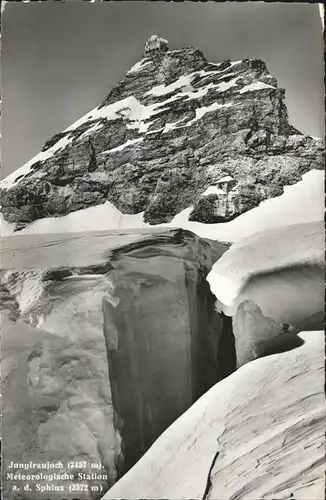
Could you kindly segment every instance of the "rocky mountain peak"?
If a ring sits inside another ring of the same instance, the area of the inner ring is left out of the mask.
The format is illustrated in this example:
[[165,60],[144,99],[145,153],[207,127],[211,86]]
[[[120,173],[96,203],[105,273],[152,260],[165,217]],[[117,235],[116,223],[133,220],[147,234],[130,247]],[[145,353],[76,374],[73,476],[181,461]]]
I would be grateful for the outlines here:
[[[187,209],[191,220],[207,223],[228,221],[258,205],[262,200],[282,194],[284,186],[300,181],[302,174],[310,170],[323,168],[323,142],[303,135],[289,123],[284,90],[279,88],[276,78],[271,76],[264,61],[249,59],[236,61],[208,62],[200,50],[190,47],[170,50],[168,40],[153,35],[145,44],[145,57],[136,63],[99,106],[47,141],[39,154],[20,169],[0,182],[3,217],[20,229],[36,219],[64,216],[72,212],[110,202],[124,214],[136,214],[143,212],[143,221],[154,224],[171,221],[175,215]],[[223,177],[230,179],[226,184],[222,182]]]

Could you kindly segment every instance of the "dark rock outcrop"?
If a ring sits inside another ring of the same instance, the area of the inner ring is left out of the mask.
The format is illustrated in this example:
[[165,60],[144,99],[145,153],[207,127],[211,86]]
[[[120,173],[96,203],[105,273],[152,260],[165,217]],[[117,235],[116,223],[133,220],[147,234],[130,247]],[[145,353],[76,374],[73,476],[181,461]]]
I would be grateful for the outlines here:
[[[304,136],[289,124],[283,89],[278,88],[276,79],[270,75],[264,61],[246,59],[232,63],[228,61],[218,64],[209,63],[198,49],[186,48],[179,50],[160,51],[153,57],[144,59],[135,65],[109,94],[100,106],[70,127],[47,141],[42,153],[1,183],[1,202],[5,220],[19,224],[16,228],[22,228],[32,221],[40,218],[66,215],[71,212],[110,201],[122,212],[132,214],[144,211],[144,221],[154,224],[170,221],[178,212],[190,206],[195,207],[190,219],[202,222],[227,221],[256,206],[264,199],[280,195],[285,185],[293,184],[300,180],[302,174],[312,169],[323,169],[323,142],[308,136]],[[232,189],[224,193],[222,189],[215,195],[203,200],[205,190],[211,186],[217,186],[221,177],[230,176],[235,180]]]

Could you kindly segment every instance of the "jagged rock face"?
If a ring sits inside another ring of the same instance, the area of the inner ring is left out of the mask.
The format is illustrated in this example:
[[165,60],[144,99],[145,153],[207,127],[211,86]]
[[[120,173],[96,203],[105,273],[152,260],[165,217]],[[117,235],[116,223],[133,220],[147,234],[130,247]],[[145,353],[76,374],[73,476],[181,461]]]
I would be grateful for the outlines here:
[[[284,90],[278,88],[276,79],[270,75],[264,63],[258,60],[228,61],[217,64],[209,63],[198,49],[187,49],[162,51],[137,63],[111,92],[101,105],[66,130],[47,141],[41,153],[27,164],[2,182],[2,210],[7,221],[16,223],[18,229],[39,218],[64,215],[77,210],[110,201],[122,212],[131,214],[144,211],[144,221],[154,224],[170,221],[175,214],[190,206],[195,206],[190,219],[202,222],[227,221],[256,206],[264,199],[282,194],[283,186],[297,182],[306,171],[323,168],[323,142],[301,134],[290,125],[284,99]],[[218,186],[219,180],[226,176],[232,177],[235,186],[226,192],[222,189],[208,196],[204,194],[207,189]]]
[[[231,321],[215,312],[214,299],[205,280],[207,272],[228,246],[203,240],[187,231],[154,228],[150,230],[117,231],[63,235],[12,236],[3,242],[1,282],[6,300],[3,306],[19,320],[13,328],[5,326],[2,341],[2,356],[4,360],[2,392],[6,405],[3,415],[5,473],[9,462],[50,461],[62,460],[65,470],[69,460],[100,463],[108,478],[101,483],[103,488],[112,484],[121,470],[128,468],[165,428],[218,380],[235,369],[235,355]],[[61,500],[62,492],[51,492],[51,498]],[[88,493],[77,492],[79,498],[89,498]],[[44,497],[31,492],[33,500]],[[120,443],[125,457],[123,467]]]
[[[212,245],[199,240],[189,233],[179,234],[173,241],[164,243],[159,240],[141,248],[120,249],[119,253],[112,263],[114,271],[110,274],[114,289],[114,300],[105,300],[103,304],[104,316],[104,327],[108,356],[113,406],[116,412],[119,431],[121,435],[125,460],[122,472],[128,470],[147,450],[163,431],[195,401],[218,380],[225,376],[225,363],[230,371],[236,367],[230,318],[223,317],[214,310],[215,299],[205,278],[213,260],[212,251],[220,253],[226,249],[216,244]],[[224,345],[221,361],[220,341],[222,334]]]

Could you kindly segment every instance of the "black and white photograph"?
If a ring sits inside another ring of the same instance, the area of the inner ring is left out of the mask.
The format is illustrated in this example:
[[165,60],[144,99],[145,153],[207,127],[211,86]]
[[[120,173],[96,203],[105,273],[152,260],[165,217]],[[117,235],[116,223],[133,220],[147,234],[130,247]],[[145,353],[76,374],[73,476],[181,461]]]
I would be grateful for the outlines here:
[[1,6],[1,163],[0,195],[1,225],[1,394],[2,500],[325,500],[325,425],[326,419],[324,359],[325,201],[324,6],[319,3],[150,1],[6,1]]

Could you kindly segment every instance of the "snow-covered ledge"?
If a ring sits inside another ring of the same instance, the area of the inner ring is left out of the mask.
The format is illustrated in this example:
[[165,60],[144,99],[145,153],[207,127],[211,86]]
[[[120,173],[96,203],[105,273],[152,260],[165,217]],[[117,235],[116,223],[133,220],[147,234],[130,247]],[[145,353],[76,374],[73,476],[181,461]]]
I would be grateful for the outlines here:
[[281,227],[260,232],[234,243],[228,251],[216,262],[207,278],[212,291],[226,314],[234,316],[239,304],[245,300],[252,300],[261,308],[264,315],[274,319],[296,325],[305,318],[323,309],[324,263],[324,227],[323,222],[315,222]]

